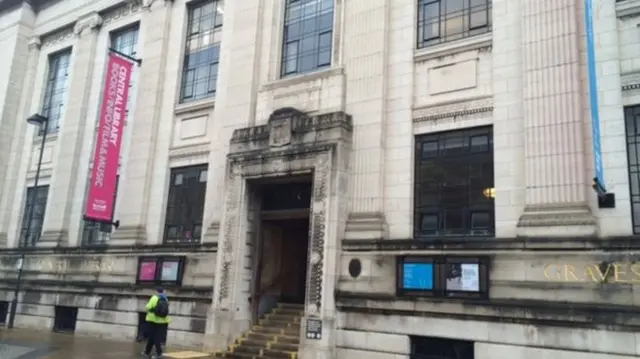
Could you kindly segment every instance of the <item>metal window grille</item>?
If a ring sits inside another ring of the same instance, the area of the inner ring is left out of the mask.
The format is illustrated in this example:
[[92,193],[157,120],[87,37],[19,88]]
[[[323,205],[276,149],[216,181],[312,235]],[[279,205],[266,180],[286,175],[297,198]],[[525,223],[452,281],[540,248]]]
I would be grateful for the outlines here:
[[494,174],[492,126],[475,128],[417,136],[415,143],[414,235],[418,237],[441,236],[489,236],[495,233],[494,204]]
[[286,4],[281,65],[281,77],[310,72],[331,66],[334,12],[334,0],[287,0]]
[[181,85],[180,101],[185,102],[207,98],[215,96],[217,87],[218,69],[220,53],[221,30],[223,25],[224,4],[222,0],[209,0],[190,6],[188,10],[188,22],[186,38],[186,44]]
[[[38,241],[42,233],[42,230],[47,202],[49,188],[48,184],[36,187],[30,187],[27,189],[26,198],[22,220],[19,242],[19,247],[27,247],[34,246]],[[33,208],[32,221],[30,229],[28,223],[29,211]],[[30,232],[27,239],[27,232],[30,231]]]
[[625,107],[626,142],[627,146],[628,163],[629,183],[633,231],[636,234],[640,233],[640,105],[635,106]]
[[[67,49],[50,55],[48,61],[48,74],[46,80],[44,99],[43,103],[42,114],[49,119],[48,132],[53,133],[59,130],[64,115],[67,93],[71,53],[71,49]],[[44,126],[40,130],[41,135],[44,130]]]
[[174,168],[171,170],[169,190],[165,223],[164,238],[164,243],[174,243],[178,242],[185,243],[197,243],[201,240],[205,198],[207,178],[208,165],[198,165],[188,167]]
[[417,48],[421,48],[486,33],[491,31],[492,25],[491,0],[418,0]]

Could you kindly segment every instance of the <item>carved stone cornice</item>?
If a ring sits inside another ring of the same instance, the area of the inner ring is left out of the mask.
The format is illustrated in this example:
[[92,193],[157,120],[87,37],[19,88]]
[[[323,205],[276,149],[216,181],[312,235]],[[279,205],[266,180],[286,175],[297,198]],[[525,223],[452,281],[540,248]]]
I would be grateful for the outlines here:
[[177,160],[187,158],[197,157],[202,156],[207,156],[210,151],[210,143],[203,143],[205,144],[192,145],[188,146],[176,147],[170,149],[169,154],[169,158],[172,160]]
[[433,121],[448,118],[453,118],[488,112],[493,112],[493,97],[481,97],[473,99],[469,99],[461,101],[454,101],[442,103],[436,105],[417,108],[413,109],[413,123],[428,121]]
[[98,29],[103,23],[103,19],[97,12],[93,12],[89,14],[82,17],[77,20],[75,24],[73,29],[73,33],[77,36],[81,35],[82,32],[87,29],[91,30]]

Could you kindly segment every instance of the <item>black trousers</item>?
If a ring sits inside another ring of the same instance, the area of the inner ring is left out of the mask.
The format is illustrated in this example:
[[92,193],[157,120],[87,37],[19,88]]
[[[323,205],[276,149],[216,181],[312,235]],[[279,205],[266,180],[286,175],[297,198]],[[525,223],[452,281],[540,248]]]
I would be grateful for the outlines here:
[[157,355],[160,356],[162,355],[162,343],[164,342],[167,329],[167,324],[160,324],[149,322],[147,322],[147,343],[145,349],[145,354],[150,354],[155,345]]

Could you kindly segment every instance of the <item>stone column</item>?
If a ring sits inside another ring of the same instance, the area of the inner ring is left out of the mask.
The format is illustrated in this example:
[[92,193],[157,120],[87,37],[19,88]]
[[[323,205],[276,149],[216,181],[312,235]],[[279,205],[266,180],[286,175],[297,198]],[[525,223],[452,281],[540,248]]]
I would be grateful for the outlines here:
[[157,1],[151,3],[151,7],[141,23],[142,43],[140,44],[144,58],[138,74],[138,86],[134,118],[130,128],[131,138],[129,156],[123,161],[127,161],[127,170],[120,182],[122,186],[119,192],[119,198],[126,199],[128,205],[118,207],[118,219],[121,223],[120,228],[112,234],[112,243],[124,244],[145,243],[147,239],[146,230],[149,200],[151,191],[156,153],[156,140],[158,128],[162,113],[162,105],[165,71],[169,40],[169,35],[172,7],[172,1]]
[[275,2],[249,1],[227,1],[225,4],[218,78],[218,92],[216,93],[215,108],[211,142],[204,219],[208,226],[203,236],[203,242],[218,242],[220,224],[223,214],[222,202],[224,201],[226,164],[226,159],[233,130],[255,124],[257,94],[258,90],[258,72],[254,70],[260,65],[261,53],[261,35],[265,5],[276,6]]
[[58,133],[56,154],[45,218],[43,233],[38,245],[45,246],[67,246],[69,241],[68,230],[72,205],[72,196],[76,191],[79,163],[82,148],[83,136],[88,122],[93,126],[93,121],[88,121],[88,105],[95,66],[96,47],[99,29],[102,23],[102,19],[98,13],[92,13],[77,20],[74,29],[77,40],[73,49],[72,62],[67,98],[66,110]]
[[32,140],[27,135],[27,127],[26,118],[30,116],[29,111],[31,107],[33,99],[32,95],[40,52],[40,42],[39,38],[35,37],[28,40],[26,61],[19,60],[25,64],[24,72],[20,75],[23,76],[22,91],[18,92],[19,97],[16,107],[12,113],[15,122],[13,127],[11,136],[1,137],[0,141],[8,153],[8,160],[0,165],[4,170],[4,182],[0,188],[0,248],[7,245],[7,233],[12,211],[18,210],[13,201],[13,198],[18,186],[22,186],[24,182],[20,180],[18,175],[22,156],[31,154],[21,151],[24,146],[25,140]]
[[518,223],[518,234],[522,236],[587,236],[596,234],[596,222],[589,208],[586,195],[590,185],[585,168],[585,145],[583,140],[584,120],[589,116],[583,109],[583,89],[580,64],[580,34],[582,11],[578,0],[557,0],[553,1],[524,1],[523,16],[523,59],[525,148],[525,178],[526,188],[524,212]]
[[344,25],[344,58],[346,68],[360,69],[348,74],[347,93],[348,102],[346,112],[354,117],[354,137],[353,141],[351,193],[348,218],[346,226],[345,239],[349,240],[366,239],[379,239],[388,237],[388,228],[384,214],[384,190],[387,107],[389,40],[389,18],[391,9],[389,0],[371,0],[362,2],[344,2],[346,19],[357,18],[361,21],[347,21]]

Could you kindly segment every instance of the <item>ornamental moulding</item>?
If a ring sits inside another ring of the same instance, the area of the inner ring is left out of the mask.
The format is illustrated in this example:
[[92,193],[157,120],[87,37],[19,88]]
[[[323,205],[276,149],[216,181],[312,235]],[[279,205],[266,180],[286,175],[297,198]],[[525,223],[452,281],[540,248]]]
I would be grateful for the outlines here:
[[413,123],[432,121],[448,118],[454,118],[485,113],[489,113],[493,111],[493,98],[489,96],[472,99],[468,99],[460,101],[453,101],[425,107],[415,108],[413,111]]

